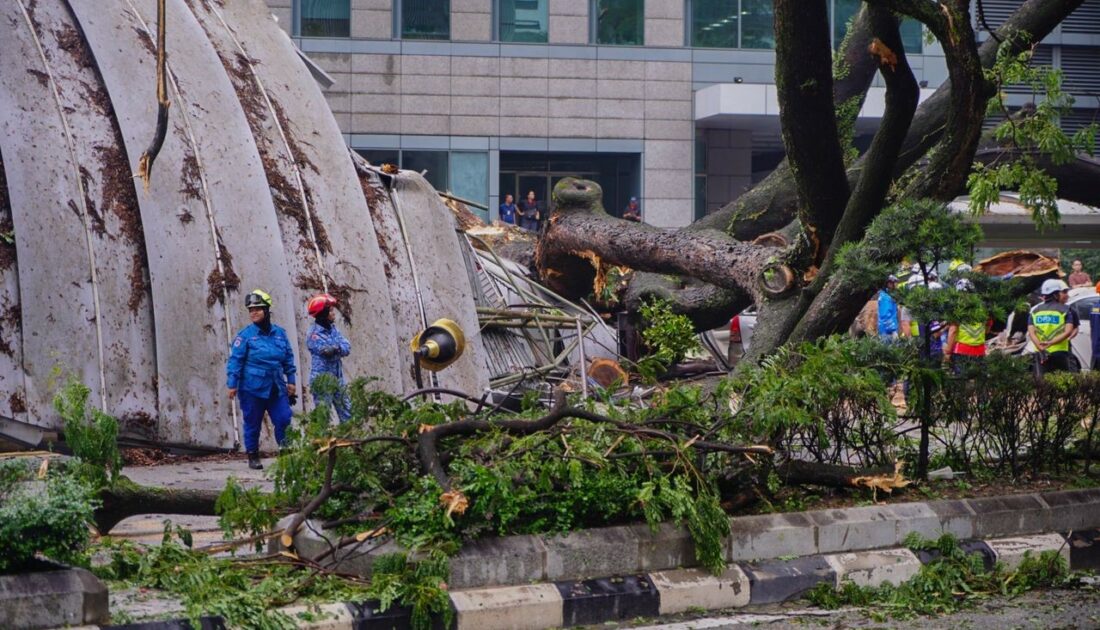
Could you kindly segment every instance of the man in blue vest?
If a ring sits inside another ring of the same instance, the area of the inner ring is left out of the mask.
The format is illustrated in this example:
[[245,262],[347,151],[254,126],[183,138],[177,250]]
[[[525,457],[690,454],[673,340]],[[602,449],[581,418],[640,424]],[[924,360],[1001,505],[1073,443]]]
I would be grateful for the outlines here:
[[1036,370],[1039,375],[1059,371],[1078,371],[1079,367],[1072,359],[1070,348],[1070,341],[1075,335],[1080,321],[1075,311],[1067,305],[1069,286],[1060,279],[1048,279],[1042,284],[1041,291],[1044,301],[1032,308],[1029,316],[1028,337],[1036,349]]

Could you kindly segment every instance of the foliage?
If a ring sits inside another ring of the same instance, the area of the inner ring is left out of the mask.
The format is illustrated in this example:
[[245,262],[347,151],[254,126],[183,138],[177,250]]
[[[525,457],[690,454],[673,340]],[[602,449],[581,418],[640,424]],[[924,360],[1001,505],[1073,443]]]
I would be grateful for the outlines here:
[[117,443],[119,428],[117,420],[98,409],[87,411],[87,401],[90,389],[71,375],[53,398],[54,408],[63,420],[63,430],[66,442],[79,462],[75,464],[75,473],[96,489],[107,487],[116,481],[123,465],[121,454]]
[[751,367],[740,372],[732,385],[742,402],[733,428],[743,436],[774,436],[787,455],[805,454],[823,463],[850,463],[873,466],[892,462],[896,413],[886,393],[886,385],[904,371],[908,356],[902,348],[885,345],[874,339],[851,340],[838,337],[831,337],[796,347],[785,346],[761,362],[760,367]]
[[899,586],[887,584],[875,588],[861,587],[846,581],[838,591],[831,583],[821,583],[808,594],[810,601],[822,607],[833,609],[846,606],[872,607],[880,622],[887,618],[908,619],[918,616],[950,614],[965,608],[990,595],[1014,596],[1038,588],[1061,587],[1074,584],[1076,579],[1069,571],[1064,558],[1057,551],[1046,551],[1034,557],[1028,553],[1017,568],[1009,569],[999,562],[988,572],[981,554],[965,552],[953,536],[946,534],[935,541],[928,541],[912,534],[906,542],[908,547],[937,554],[936,558],[922,566],[918,574]]
[[[971,210],[976,214],[984,213],[997,200],[1002,190],[1017,190],[1023,205],[1031,210],[1034,221],[1041,229],[1056,225],[1059,217],[1057,203],[1058,181],[1039,166],[1037,156],[1048,157],[1056,166],[1072,161],[1078,152],[1094,153],[1097,127],[1094,123],[1069,136],[1061,129],[1059,117],[1067,112],[1074,103],[1074,98],[1062,89],[1062,71],[1031,65],[1033,48],[1016,55],[1007,54],[1008,46],[1002,45],[992,68],[986,71],[986,77],[1000,89],[990,102],[987,115],[1003,117],[1003,121],[993,131],[994,138],[1002,145],[1019,150],[1017,158],[1005,163],[987,165],[976,163],[967,183],[971,201]],[[1022,116],[1012,116],[1002,88],[1009,85],[1029,86],[1037,97],[1034,106]],[[1019,33],[1014,37],[1028,37],[1027,33]]]
[[[271,530],[278,520],[278,506],[276,497],[257,488],[245,488],[238,483],[235,477],[230,476],[223,491],[215,502],[215,510],[219,517],[219,523],[227,535],[243,531],[256,536]],[[261,541],[257,541],[256,546],[257,552],[261,546]]]
[[367,595],[379,601],[381,610],[385,611],[396,602],[411,607],[411,627],[415,630],[427,630],[432,627],[432,615],[439,616],[444,627],[450,627],[453,617],[446,581],[449,575],[449,563],[446,555],[436,551],[417,561],[411,561],[405,553],[388,554],[376,558],[372,566],[372,580]]
[[674,313],[672,304],[665,300],[654,299],[648,301],[641,306],[640,312],[644,325],[642,337],[649,350],[648,360],[656,363],[666,369],[680,361],[691,351],[699,347],[692,322],[686,315]]
[[92,492],[85,483],[65,471],[51,469],[44,479],[38,479],[27,462],[17,460],[0,463],[0,573],[15,572],[27,567],[37,553],[56,561],[73,564],[84,564],[84,552],[89,540],[89,526],[95,505]]
[[174,530],[166,523],[163,544],[149,547],[140,546],[128,541],[106,541],[100,550],[109,554],[109,563],[94,569],[101,578],[123,582],[127,584],[160,589],[181,598],[187,614],[193,621],[204,615],[222,615],[230,627],[250,630],[289,630],[299,626],[293,618],[273,609],[293,602],[335,601],[364,599],[367,587],[335,576],[306,570],[288,562],[272,562],[238,561],[226,558],[216,558],[189,547],[189,534],[184,530]]

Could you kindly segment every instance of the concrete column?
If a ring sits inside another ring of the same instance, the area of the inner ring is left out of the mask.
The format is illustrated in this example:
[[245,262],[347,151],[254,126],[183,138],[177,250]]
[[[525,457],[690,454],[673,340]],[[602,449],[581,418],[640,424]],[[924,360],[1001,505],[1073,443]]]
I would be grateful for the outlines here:
[[750,130],[709,129],[704,132],[707,154],[707,214],[716,211],[743,194],[752,185],[752,139]]
[[351,0],[351,37],[356,38],[379,39],[391,39],[393,35],[393,0]]
[[659,227],[680,227],[693,221],[694,174],[693,167],[694,127],[691,85],[691,64],[686,62],[649,62],[645,64],[644,91],[644,168],[643,217],[646,222]]
[[684,17],[685,3],[681,0],[645,0],[645,46],[654,46],[679,47],[684,45],[685,36]]
[[451,0],[451,41],[482,42],[492,41],[492,0]]
[[391,54],[353,54],[351,63],[352,73],[350,90],[346,97],[353,107],[351,111],[350,129],[344,129],[344,132],[390,134],[395,133],[399,125],[401,111],[402,65],[402,56]]
[[[451,135],[451,57],[439,55],[403,55],[402,62],[400,89],[401,133],[409,135]],[[367,75],[362,79],[371,80],[371,76]],[[355,79],[360,80],[358,74]]]
[[270,11],[277,19],[280,27],[289,34],[292,34],[293,23],[292,22],[293,17],[292,12],[292,0],[267,0],[267,4]]
[[342,132],[349,133],[351,129],[351,118],[354,110],[351,95],[354,78],[352,71],[352,55],[348,54],[322,53],[313,53],[309,56],[315,63],[331,76],[334,81],[333,85],[324,90],[325,97]]
[[549,43],[564,44],[587,44],[589,40],[589,8],[590,0],[550,0],[548,11],[549,15]]

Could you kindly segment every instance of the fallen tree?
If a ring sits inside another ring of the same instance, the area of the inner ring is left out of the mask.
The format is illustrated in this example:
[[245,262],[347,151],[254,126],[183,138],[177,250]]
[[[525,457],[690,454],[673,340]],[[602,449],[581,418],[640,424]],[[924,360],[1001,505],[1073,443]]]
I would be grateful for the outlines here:
[[[644,298],[654,296],[669,300],[701,329],[715,327],[754,301],[761,307],[749,363],[787,342],[810,340],[845,329],[877,286],[841,281],[836,274],[835,255],[845,245],[860,240],[871,221],[897,199],[928,198],[945,202],[974,187],[1023,187],[1043,180],[1048,193],[1031,197],[1041,220],[1050,207],[1049,182],[1077,201],[1100,205],[1100,194],[1082,178],[1096,173],[1096,161],[1079,152],[1092,145],[1085,136],[1049,142],[1057,127],[1044,117],[1031,124],[1015,124],[993,144],[980,145],[989,100],[1009,81],[1019,80],[1020,72],[1007,70],[1081,4],[1081,0],[1028,0],[979,46],[968,1],[868,0],[842,46],[841,62],[832,68],[826,2],[776,1],[776,80],[787,159],[764,181],[721,210],[679,231],[659,230],[609,217],[598,204],[598,190],[589,182],[562,182],[555,191],[557,207],[538,243],[536,262],[541,277],[571,297],[585,296],[604,265],[625,265],[637,270],[624,296],[628,308],[636,311]],[[917,108],[917,87],[898,32],[898,14],[919,20],[943,47],[950,77],[934,94]],[[867,152],[852,162],[847,134],[876,70],[887,84],[885,116]],[[987,168],[974,175],[974,163],[1011,163],[1027,176],[994,179]],[[1068,148],[1070,155],[1037,148],[1045,135],[1044,145]],[[1064,107],[1065,102],[1053,99],[1051,108]],[[753,242],[770,232],[781,236]]]

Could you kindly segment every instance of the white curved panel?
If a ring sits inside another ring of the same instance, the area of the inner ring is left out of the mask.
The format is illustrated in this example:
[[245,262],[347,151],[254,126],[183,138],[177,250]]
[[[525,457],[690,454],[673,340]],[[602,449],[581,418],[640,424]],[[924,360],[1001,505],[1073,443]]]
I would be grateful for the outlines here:
[[83,181],[86,208],[90,226],[89,236],[95,253],[104,361],[106,411],[120,419],[123,432],[149,439],[157,438],[156,362],[151,299],[146,268],[146,253],[134,181],[131,177],[113,111],[89,51],[71,13],[61,2],[38,2],[32,18],[43,47],[73,141],[73,148]]
[[488,371],[483,361],[484,351],[475,305],[452,214],[443,204],[434,188],[420,174],[402,170],[394,179],[392,198],[384,194],[375,174],[372,183],[379,198],[372,211],[382,248],[390,254],[389,282],[398,328],[398,351],[411,362],[409,342],[416,333],[440,317],[456,321],[466,334],[467,349],[459,360],[434,376],[439,386],[478,395],[488,387]]
[[15,243],[8,240],[14,232],[2,152],[0,152],[0,230],[5,240],[0,241],[0,416],[26,423],[26,399],[23,366],[22,330],[21,323],[22,318],[18,280],[17,253]]
[[66,369],[94,389],[94,401],[100,392],[100,358],[97,346],[96,317],[89,254],[89,244],[82,216],[83,197],[79,179],[79,166],[74,160],[48,72],[20,0],[0,3],[0,40],[5,47],[0,59],[0,150],[3,154],[18,256],[27,421],[38,426],[56,428],[60,424],[50,402],[58,381],[54,372]]
[[[217,255],[193,148],[180,119],[178,101],[170,113],[168,135],[152,169],[148,190],[138,191],[143,231],[147,243],[156,346],[159,418],[158,431],[163,441],[208,446],[231,446],[233,441],[233,415],[224,394],[224,361],[227,350],[227,326],[219,291],[208,286],[217,268]],[[155,59],[153,43],[124,0],[70,0],[69,4],[81,26],[113,104],[125,147],[130,172],[136,172],[137,160],[153,136],[156,120]]]
[[[341,328],[352,343],[353,353],[344,361],[347,376],[372,376],[380,379],[379,386],[392,391],[400,388],[399,363],[389,345],[395,335],[390,297],[384,279],[383,264],[364,198],[340,132],[321,93],[285,34],[274,21],[262,1],[246,0],[218,5],[211,3],[188,1],[221,59],[242,104],[265,165],[268,184],[280,224],[290,272],[298,292],[297,314],[301,331],[312,323],[303,305],[311,294],[326,289],[339,296],[346,319]],[[308,357],[302,338],[302,357]]]

